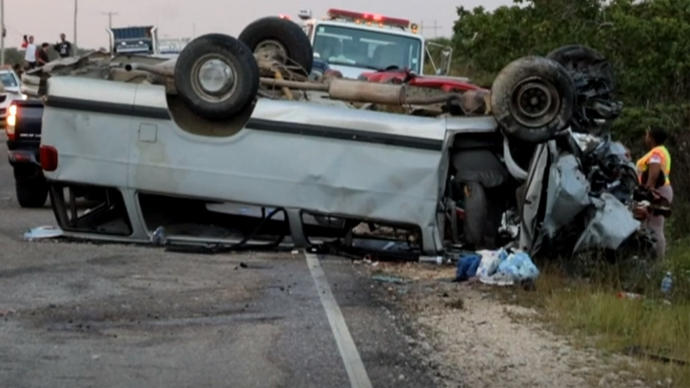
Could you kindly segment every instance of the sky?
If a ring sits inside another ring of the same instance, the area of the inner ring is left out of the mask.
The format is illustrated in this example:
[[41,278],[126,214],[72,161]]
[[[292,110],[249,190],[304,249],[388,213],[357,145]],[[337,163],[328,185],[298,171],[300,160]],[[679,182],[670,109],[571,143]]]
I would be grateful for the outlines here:
[[[457,19],[456,7],[461,5],[469,9],[481,5],[488,9],[511,4],[513,0],[464,0],[460,1],[438,0],[363,0],[334,1],[313,0],[90,0],[78,0],[77,42],[80,47],[89,48],[107,47],[108,37],[105,31],[108,23],[107,12],[114,12],[112,19],[114,27],[134,25],[157,25],[160,38],[174,38],[191,37],[211,32],[218,32],[237,36],[246,25],[259,17],[282,14],[291,15],[295,21],[300,9],[311,9],[315,17],[324,17],[328,8],[337,8],[355,11],[378,13],[388,16],[406,18],[424,27],[423,35],[429,38],[452,35],[453,22]],[[73,41],[74,0],[4,0],[4,20],[7,32],[5,47],[20,46],[22,34],[34,35],[37,42],[57,42],[60,32],[65,32],[68,40]]]

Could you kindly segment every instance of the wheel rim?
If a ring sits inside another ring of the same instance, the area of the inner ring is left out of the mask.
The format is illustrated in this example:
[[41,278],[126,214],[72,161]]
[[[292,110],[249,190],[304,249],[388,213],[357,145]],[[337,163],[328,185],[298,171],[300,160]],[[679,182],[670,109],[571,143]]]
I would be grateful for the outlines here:
[[208,54],[197,59],[192,67],[191,77],[193,90],[199,97],[208,102],[215,103],[226,100],[235,92],[237,84],[237,71],[235,65],[219,55],[215,54]]
[[560,109],[560,97],[558,92],[553,84],[539,77],[531,77],[524,80],[516,86],[512,94],[511,108],[517,121],[524,126],[533,128],[545,125],[556,118]]
[[275,59],[281,62],[285,63],[288,57],[287,50],[283,44],[276,40],[271,39],[267,39],[262,41],[258,43],[254,51],[255,53]]

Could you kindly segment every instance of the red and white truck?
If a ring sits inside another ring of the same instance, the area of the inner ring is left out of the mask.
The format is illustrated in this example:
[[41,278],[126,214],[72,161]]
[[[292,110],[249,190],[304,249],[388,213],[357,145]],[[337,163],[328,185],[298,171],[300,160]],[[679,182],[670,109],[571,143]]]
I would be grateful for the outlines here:
[[[429,44],[419,32],[418,26],[407,19],[386,16],[378,14],[348,11],[339,9],[330,9],[324,19],[313,18],[310,11],[301,11],[299,15],[304,21],[303,27],[312,44],[315,59],[328,63],[329,67],[339,71],[347,78],[358,78],[362,73],[383,70],[406,70],[419,75],[425,72],[425,59],[433,57],[429,53]],[[436,74],[448,74],[452,52],[449,47],[444,47],[442,51],[444,60],[430,62]]]

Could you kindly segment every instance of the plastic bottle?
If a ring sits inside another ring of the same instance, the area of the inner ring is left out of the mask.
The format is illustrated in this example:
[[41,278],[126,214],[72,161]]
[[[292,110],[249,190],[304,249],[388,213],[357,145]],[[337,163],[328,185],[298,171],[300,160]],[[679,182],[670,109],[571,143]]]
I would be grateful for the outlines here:
[[672,277],[671,272],[666,272],[666,274],[662,280],[661,285],[661,291],[664,295],[668,295],[671,291],[672,287]]

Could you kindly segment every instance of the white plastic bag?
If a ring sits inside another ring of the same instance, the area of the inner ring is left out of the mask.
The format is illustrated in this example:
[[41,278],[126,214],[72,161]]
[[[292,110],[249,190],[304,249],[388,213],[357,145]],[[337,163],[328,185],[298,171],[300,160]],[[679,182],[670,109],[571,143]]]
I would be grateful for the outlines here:
[[486,250],[476,252],[481,255],[481,260],[477,270],[476,276],[483,282],[491,277],[495,273],[498,268],[501,261],[507,257],[507,252],[502,249],[494,251]]
[[506,259],[500,262],[498,267],[497,272],[507,276],[518,282],[530,279],[531,280],[536,279],[539,274],[539,272],[529,256],[524,252],[519,251],[509,255]]

